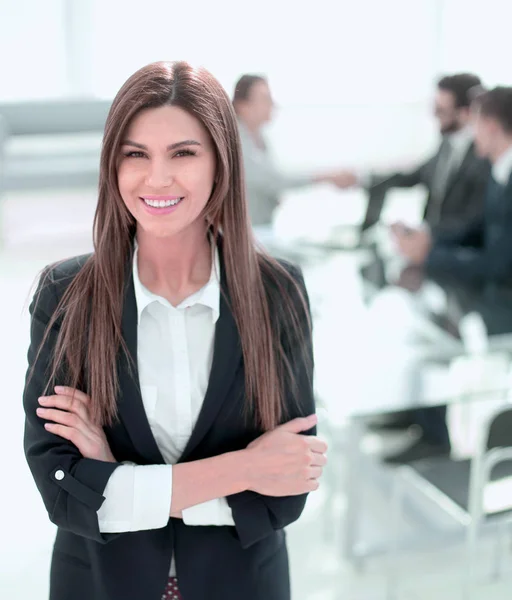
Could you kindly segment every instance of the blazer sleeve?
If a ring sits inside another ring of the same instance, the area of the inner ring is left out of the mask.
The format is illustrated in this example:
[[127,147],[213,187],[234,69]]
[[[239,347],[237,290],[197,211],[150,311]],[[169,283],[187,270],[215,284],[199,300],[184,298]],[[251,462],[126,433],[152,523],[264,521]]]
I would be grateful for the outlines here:
[[395,187],[402,188],[408,188],[413,187],[419,184],[429,185],[428,177],[428,173],[432,172],[436,158],[436,155],[425,163],[410,171],[393,173],[385,175],[381,174],[374,174],[369,177],[366,187],[371,192],[378,193]]
[[477,248],[481,248],[484,244],[484,236],[485,218],[482,212],[466,224],[456,230],[448,231],[442,231],[436,230],[433,232],[434,244],[433,248],[444,246],[445,247],[464,246]]
[[[103,493],[109,478],[119,464],[84,458],[72,443],[49,432],[44,427],[44,421],[37,416],[38,398],[45,392],[59,328],[58,320],[54,323],[43,345],[44,334],[58,303],[55,282],[48,268],[43,275],[29,309],[31,314],[30,343],[28,354],[28,367],[23,396],[23,403],[25,412],[24,447],[27,462],[51,520],[57,527],[104,544],[117,535],[101,534],[99,530],[97,512],[104,500]],[[50,393],[58,382],[51,381]]]
[[493,233],[492,242],[483,243],[485,234],[483,218],[477,220],[450,243],[439,243],[435,244],[427,260],[426,269],[433,275],[450,276],[460,281],[472,284],[479,284],[492,281],[498,283],[508,278],[512,270],[512,242],[510,236],[510,231],[512,227],[512,210],[508,209],[503,216],[503,222],[495,224],[492,229]]
[[[284,528],[299,518],[306,504],[307,494],[284,497],[268,497],[249,490],[226,498],[232,510],[236,528],[242,547],[246,548],[266,537],[276,530]],[[291,362],[293,374],[296,380],[296,387],[288,391],[288,405],[289,409],[288,420],[298,417],[306,416],[315,412],[315,405],[313,389],[313,352],[310,322],[311,318],[308,298],[303,277],[298,269],[288,267],[291,272],[307,302],[307,313],[302,310],[301,319],[302,338],[289,340],[284,346]],[[295,304],[300,312],[302,303],[298,297]],[[316,428],[305,433],[309,435],[316,435]],[[293,289],[290,296],[294,297]]]

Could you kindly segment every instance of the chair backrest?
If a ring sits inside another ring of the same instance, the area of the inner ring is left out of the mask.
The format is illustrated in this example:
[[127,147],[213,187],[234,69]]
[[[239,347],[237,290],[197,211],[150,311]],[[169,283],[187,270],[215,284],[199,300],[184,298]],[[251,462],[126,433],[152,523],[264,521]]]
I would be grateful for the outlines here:
[[15,103],[0,103],[0,115],[5,123],[8,135],[14,136],[25,135],[36,135],[61,134],[87,132],[102,132],[111,103],[111,101],[95,99],[60,99],[54,100],[31,101]]
[[502,447],[512,447],[512,406],[509,408],[504,408],[491,419],[489,424],[487,440],[487,449],[490,449]]

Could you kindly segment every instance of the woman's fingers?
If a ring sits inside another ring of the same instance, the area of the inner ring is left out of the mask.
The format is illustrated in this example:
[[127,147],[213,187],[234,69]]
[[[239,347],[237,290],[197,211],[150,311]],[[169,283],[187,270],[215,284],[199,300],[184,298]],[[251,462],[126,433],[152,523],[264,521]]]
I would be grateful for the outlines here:
[[311,466],[315,466],[322,467],[326,465],[327,463],[327,456],[321,453],[313,452],[312,455],[312,459]]
[[317,479],[321,477],[323,471],[322,467],[310,467],[309,472],[309,478],[312,479]]
[[51,433],[70,441],[79,451],[84,458],[92,457],[91,448],[95,448],[95,441],[90,436],[90,432],[86,429],[80,429],[76,427],[67,425],[57,422],[52,422],[48,423],[45,423],[45,428]]
[[73,397],[68,395],[53,395],[51,396],[41,397],[38,402],[45,408],[56,408],[76,414],[84,421],[89,421],[87,405],[77,396]]
[[316,414],[313,414],[306,417],[299,417],[285,423],[277,427],[276,430],[299,434],[312,428],[317,424],[318,420]]
[[84,431],[86,428],[85,424],[77,414],[71,412],[50,408],[38,408],[36,412],[43,419],[78,429]]
[[[40,408],[36,411],[39,417],[46,420],[65,427],[75,429],[80,436],[82,443],[90,442],[94,440],[94,432],[93,428],[88,421],[82,420],[79,415],[71,412],[54,409]],[[47,427],[48,430],[53,432],[53,430]]]
[[310,450],[321,454],[325,454],[328,448],[327,443],[315,436],[304,436],[308,442]]
[[77,399],[87,405],[90,403],[90,397],[83,392],[77,389],[66,386],[55,386],[54,391],[59,395],[69,396]]
[[311,492],[316,491],[319,487],[319,480],[314,478],[310,478],[306,483],[306,488],[304,491],[299,493]]
[[73,427],[68,426],[58,423],[45,423],[45,428],[52,433],[65,439],[69,441],[75,445],[83,454],[82,449],[86,440],[86,436],[79,430]]
[[83,457],[110,462],[115,462],[115,458],[112,453],[102,427],[91,422],[88,411],[89,397],[81,392],[69,388],[55,387],[56,392],[65,391],[65,394],[61,393],[53,396],[43,397],[39,399],[40,406],[36,411],[39,417],[49,422],[45,423],[45,428],[53,434],[69,441],[79,450]]

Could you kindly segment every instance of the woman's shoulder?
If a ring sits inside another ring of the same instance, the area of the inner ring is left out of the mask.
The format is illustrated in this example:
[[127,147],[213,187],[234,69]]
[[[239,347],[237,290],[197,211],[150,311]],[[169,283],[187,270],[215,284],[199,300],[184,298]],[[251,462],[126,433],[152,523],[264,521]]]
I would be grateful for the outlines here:
[[76,256],[47,265],[43,270],[39,278],[37,289],[34,295],[31,310],[37,306],[47,312],[52,312],[65,291],[80,271],[92,256],[92,253]]
[[280,286],[284,285],[287,289],[297,286],[304,288],[304,280],[301,267],[289,261],[281,258],[276,259],[272,258],[264,257],[260,264],[262,269],[264,284],[267,288],[277,285]]
[[58,288],[63,287],[67,287],[93,255],[92,253],[85,254],[76,256],[48,265],[45,270],[47,276],[52,284]]
[[261,262],[262,278],[264,287],[271,306],[281,315],[284,304],[295,307],[293,309],[301,309],[305,304],[309,304],[308,296],[302,270],[298,265],[283,259],[270,259],[266,256]]
[[303,282],[303,277],[302,270],[300,266],[294,263],[288,261],[284,259],[276,259],[277,264],[278,263],[282,270],[286,271],[287,275],[293,280],[297,283]]

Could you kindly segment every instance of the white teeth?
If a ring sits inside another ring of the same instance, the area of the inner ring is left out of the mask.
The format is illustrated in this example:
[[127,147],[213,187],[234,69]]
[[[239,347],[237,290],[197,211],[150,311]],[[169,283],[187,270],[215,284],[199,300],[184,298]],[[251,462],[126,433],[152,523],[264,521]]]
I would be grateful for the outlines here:
[[173,206],[179,203],[182,199],[183,198],[177,198],[173,200],[166,200],[168,201],[163,200],[157,201],[159,200],[151,200],[144,198],[143,197],[144,202],[149,206],[156,208],[163,208]]

